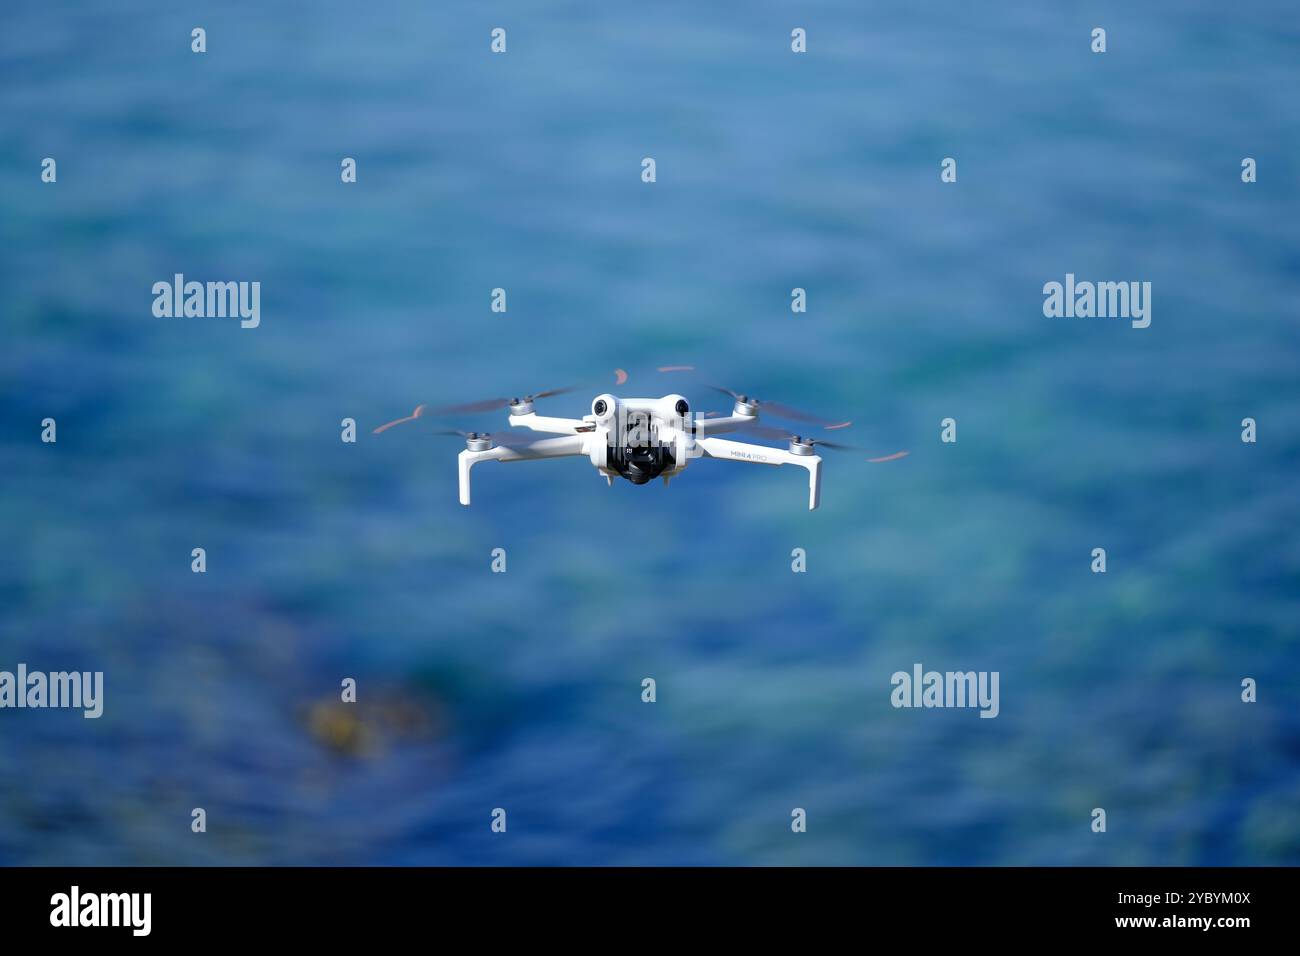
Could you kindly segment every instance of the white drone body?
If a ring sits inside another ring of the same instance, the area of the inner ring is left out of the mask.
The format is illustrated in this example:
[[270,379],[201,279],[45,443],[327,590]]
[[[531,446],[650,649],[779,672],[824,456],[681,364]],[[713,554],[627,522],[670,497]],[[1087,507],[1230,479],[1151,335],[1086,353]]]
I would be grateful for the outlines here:
[[712,458],[772,466],[793,465],[808,470],[809,510],[818,508],[822,459],[815,452],[815,441],[792,436],[787,449],[712,437],[757,423],[760,403],[737,396],[731,415],[724,417],[694,417],[686,398],[675,393],[659,398],[621,398],[603,393],[592,400],[591,413],[580,419],[537,416],[531,399],[514,400],[509,407],[510,425],[558,436],[525,443],[498,444],[491,434],[468,433],[465,448],[459,455],[459,500],[463,506],[471,503],[471,469],[483,461],[513,462],[562,457],[585,457],[612,484],[616,476],[641,485],[659,476],[666,484],[697,458]]

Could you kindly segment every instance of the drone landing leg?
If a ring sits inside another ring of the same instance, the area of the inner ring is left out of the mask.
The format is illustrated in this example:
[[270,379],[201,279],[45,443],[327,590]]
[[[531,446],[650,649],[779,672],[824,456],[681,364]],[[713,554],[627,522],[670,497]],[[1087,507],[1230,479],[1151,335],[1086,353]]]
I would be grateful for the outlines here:
[[790,464],[805,468],[809,473],[809,510],[815,510],[819,505],[820,494],[821,458],[815,455],[801,455],[782,449],[733,441],[719,438],[696,439],[696,446],[708,457],[777,466]]
[[458,455],[459,475],[459,500],[462,505],[469,506],[471,502],[470,470],[480,461],[492,460],[508,462],[572,456],[586,456],[587,435],[572,435],[540,440],[526,445],[508,447],[499,445],[483,451],[464,450]]

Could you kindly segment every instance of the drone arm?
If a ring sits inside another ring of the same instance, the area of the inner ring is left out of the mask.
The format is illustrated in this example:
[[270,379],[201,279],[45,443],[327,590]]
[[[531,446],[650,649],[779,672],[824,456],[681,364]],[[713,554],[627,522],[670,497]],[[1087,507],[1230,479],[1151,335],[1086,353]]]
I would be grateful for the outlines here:
[[540,440],[527,445],[508,447],[499,445],[483,451],[462,450],[458,456],[459,470],[459,499],[461,504],[467,506],[471,503],[470,471],[474,465],[481,461],[493,460],[507,462],[572,456],[587,455],[587,437],[580,435],[567,435],[558,437]]
[[534,413],[524,415],[510,415],[509,420],[511,426],[517,426],[537,431],[555,433],[563,435],[572,435],[584,431],[591,431],[591,423],[578,419],[559,418],[539,416]]
[[758,421],[757,416],[732,415],[727,417],[711,418],[698,418],[693,421],[695,435],[703,437],[733,431]]
[[809,473],[809,510],[815,510],[819,504],[820,492],[821,458],[815,455],[798,455],[784,449],[744,443],[718,438],[696,439],[695,445],[708,457],[777,466],[790,464],[805,468]]

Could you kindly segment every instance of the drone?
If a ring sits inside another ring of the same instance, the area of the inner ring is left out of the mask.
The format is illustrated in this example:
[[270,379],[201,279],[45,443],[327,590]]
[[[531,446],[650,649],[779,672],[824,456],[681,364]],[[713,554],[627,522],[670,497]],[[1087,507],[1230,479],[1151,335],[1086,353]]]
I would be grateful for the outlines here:
[[[732,398],[730,415],[696,414],[685,396],[675,393],[656,398],[625,398],[602,392],[591,400],[590,413],[579,419],[539,415],[536,405],[543,399],[574,391],[570,388],[553,389],[519,397],[494,399],[433,409],[418,405],[413,414],[373,429],[377,433],[416,419],[486,412],[507,409],[510,429],[495,433],[443,429],[438,434],[461,436],[466,446],[459,454],[459,502],[465,506],[471,505],[471,470],[484,461],[513,462],[566,457],[586,457],[611,486],[617,476],[639,486],[661,477],[665,485],[697,459],[709,458],[772,466],[792,465],[808,471],[808,509],[819,507],[822,460],[818,448],[848,449],[852,447],[759,424],[760,413],[830,429],[847,427],[850,422],[835,423],[778,403],[758,399],[718,386],[707,386]],[[775,447],[717,437],[732,431],[786,442],[786,447]],[[538,432],[555,437],[536,437]]]

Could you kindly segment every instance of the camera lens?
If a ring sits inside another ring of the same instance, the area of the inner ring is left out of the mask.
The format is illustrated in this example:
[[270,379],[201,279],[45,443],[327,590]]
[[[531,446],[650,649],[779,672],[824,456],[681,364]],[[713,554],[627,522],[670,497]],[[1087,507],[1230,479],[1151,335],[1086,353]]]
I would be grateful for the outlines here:
[[607,412],[608,408],[607,403],[603,400],[597,400],[593,406],[593,411],[595,415],[602,416]]
[[675,406],[675,409],[678,415],[686,415],[689,411],[689,404],[684,400],[678,400]]

